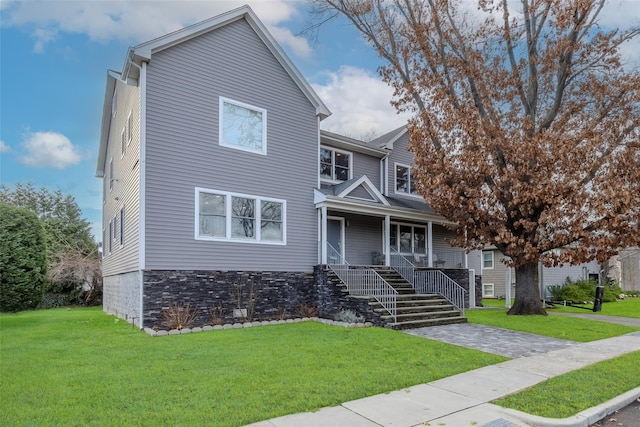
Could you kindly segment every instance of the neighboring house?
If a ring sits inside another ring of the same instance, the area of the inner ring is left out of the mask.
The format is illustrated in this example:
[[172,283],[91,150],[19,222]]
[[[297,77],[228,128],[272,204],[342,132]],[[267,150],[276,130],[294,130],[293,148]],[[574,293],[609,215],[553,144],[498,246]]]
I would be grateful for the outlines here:
[[[516,276],[514,268],[509,268],[510,274],[506,273],[508,268],[503,261],[505,257],[498,249],[489,247],[482,251],[482,267],[481,271],[482,279],[482,298],[504,298],[506,294],[506,282],[509,277],[511,281],[511,296],[514,297],[515,291]],[[598,280],[600,269],[599,264],[595,261],[588,262],[577,265],[571,265],[567,264],[556,267],[546,267],[542,266],[539,270],[539,279],[541,294],[542,296],[549,285],[561,285],[566,282],[567,277],[573,281],[585,279],[589,279]]]
[[640,292],[640,248],[629,248],[621,250],[617,256],[612,258],[609,264],[609,277],[619,283],[622,289],[626,291],[633,291]]
[[162,311],[173,303],[190,302],[202,313],[222,305],[237,304],[239,309],[249,303],[256,318],[261,320],[294,313],[301,304],[318,305],[328,315],[337,307],[328,303],[326,265],[347,262],[353,265],[389,264],[396,250],[418,266],[450,269],[467,288],[480,268],[480,255],[450,247],[445,240],[453,234],[445,228],[447,221],[433,212],[415,192],[411,175],[412,155],[407,151],[408,135],[404,127],[369,143],[319,130],[320,121],[332,114],[250,9],[246,6],[128,49],[122,73],[108,71],[97,172],[103,180],[103,245],[104,309],[143,327],[159,325]]

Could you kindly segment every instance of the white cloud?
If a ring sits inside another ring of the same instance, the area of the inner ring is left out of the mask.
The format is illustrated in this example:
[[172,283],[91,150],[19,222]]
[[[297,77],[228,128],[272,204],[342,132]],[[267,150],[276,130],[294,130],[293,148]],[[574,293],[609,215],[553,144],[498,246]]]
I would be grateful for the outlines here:
[[380,77],[365,70],[357,68],[344,66],[336,72],[328,73],[329,81],[325,85],[313,84],[314,88],[320,97],[334,114],[323,121],[321,126],[324,129],[352,137],[360,138],[373,135],[378,136],[405,124],[409,116],[405,114],[399,115],[390,104],[393,94],[392,88],[381,81]]
[[63,1],[56,0],[40,1],[2,1],[2,25],[15,26],[29,30],[35,40],[34,51],[40,52],[61,33],[86,34],[91,40],[103,42],[115,39],[135,44],[149,40],[246,4],[250,5],[262,21],[268,26],[279,43],[290,47],[297,54],[308,57],[310,49],[308,44],[304,38],[293,35],[289,30],[282,28],[283,23],[299,16],[295,6],[303,1],[281,0],[245,0],[199,1],[156,0],[150,1]]
[[25,139],[20,146],[24,150],[24,154],[20,157],[20,161],[26,165],[36,167],[51,167],[61,169],[79,163],[81,159],[78,148],[72,144],[70,140],[65,136],[59,133],[53,132],[35,132],[27,134]]
[[0,153],[2,153],[9,152],[11,149],[4,141],[0,140]]

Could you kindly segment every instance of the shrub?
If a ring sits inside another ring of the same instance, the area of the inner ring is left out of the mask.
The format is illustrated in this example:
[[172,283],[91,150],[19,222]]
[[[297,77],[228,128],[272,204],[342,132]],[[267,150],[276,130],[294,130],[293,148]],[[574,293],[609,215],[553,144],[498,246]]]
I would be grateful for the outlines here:
[[350,310],[343,310],[341,311],[335,315],[334,319],[341,322],[348,323],[359,323],[364,322],[365,319],[362,317],[357,315],[354,311]]
[[34,213],[26,209],[0,203],[0,257],[0,311],[17,311],[35,308],[43,298],[46,281],[47,262],[45,237],[42,223]]
[[316,306],[304,304],[300,304],[298,311],[299,316],[303,317],[304,318],[309,318],[316,317],[318,312],[318,310]]
[[[592,302],[595,298],[596,282],[591,280],[579,280],[574,282],[568,278],[563,285],[552,285],[547,288],[551,294],[554,301],[568,301],[576,303]],[[603,302],[615,302],[622,291],[618,284],[614,282],[609,282],[604,285]]]
[[175,329],[179,330],[190,327],[194,323],[197,318],[197,311],[192,309],[189,303],[185,304],[179,304],[171,303],[168,308],[163,310],[163,324],[167,326],[170,329]]

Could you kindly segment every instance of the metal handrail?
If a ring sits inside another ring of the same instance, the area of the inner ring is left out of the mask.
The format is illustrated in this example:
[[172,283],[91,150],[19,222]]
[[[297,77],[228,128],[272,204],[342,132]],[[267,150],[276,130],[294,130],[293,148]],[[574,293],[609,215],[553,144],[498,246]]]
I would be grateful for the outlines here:
[[467,292],[464,288],[440,270],[415,270],[415,266],[402,255],[398,253],[395,249],[391,248],[391,267],[399,273],[407,282],[411,284],[417,293],[422,294],[436,293],[441,295],[464,314],[465,306],[465,299]]
[[464,314],[465,308],[466,294],[469,292],[440,270],[421,270],[415,271],[413,285],[417,293],[421,293],[425,294],[432,293],[436,293],[441,295]]
[[397,291],[373,269],[365,268],[352,268],[336,249],[327,242],[328,256],[330,253],[332,258],[341,261],[338,263],[332,263],[328,264],[329,267],[346,286],[351,295],[373,297],[392,317],[395,323],[397,320]]

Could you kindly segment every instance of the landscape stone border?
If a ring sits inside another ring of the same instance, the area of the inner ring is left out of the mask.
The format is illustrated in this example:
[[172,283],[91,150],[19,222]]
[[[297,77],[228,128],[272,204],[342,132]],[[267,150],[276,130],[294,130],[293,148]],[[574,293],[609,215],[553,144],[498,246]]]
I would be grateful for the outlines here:
[[219,330],[240,329],[252,327],[261,326],[298,323],[308,321],[313,321],[334,326],[340,326],[350,328],[361,328],[374,326],[373,322],[366,322],[350,323],[315,317],[310,318],[300,318],[281,320],[260,321],[239,323],[216,325],[214,326],[208,325],[201,327],[165,330],[161,329],[144,328],[143,331],[153,337],[187,334],[208,331]]

